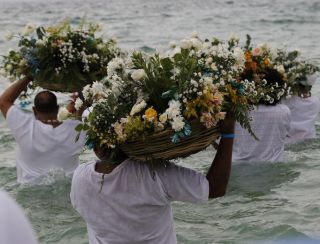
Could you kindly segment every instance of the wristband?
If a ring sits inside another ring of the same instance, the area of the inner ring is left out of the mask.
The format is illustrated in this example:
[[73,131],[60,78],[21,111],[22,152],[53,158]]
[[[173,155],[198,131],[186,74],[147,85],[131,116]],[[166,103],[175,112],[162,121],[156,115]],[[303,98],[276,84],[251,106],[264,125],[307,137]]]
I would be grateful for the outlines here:
[[235,138],[235,134],[231,133],[233,134],[229,133],[221,133],[221,137],[220,135],[221,139],[234,139]]

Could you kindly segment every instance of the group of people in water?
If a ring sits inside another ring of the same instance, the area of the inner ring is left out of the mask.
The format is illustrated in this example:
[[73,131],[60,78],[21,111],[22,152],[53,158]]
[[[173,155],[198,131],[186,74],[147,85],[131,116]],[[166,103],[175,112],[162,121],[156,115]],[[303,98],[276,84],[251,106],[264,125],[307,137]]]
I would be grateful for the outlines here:
[[[98,159],[79,165],[79,156],[85,143],[85,134],[81,132],[78,140],[74,141],[78,133],[74,129],[80,121],[74,120],[58,121],[57,116],[59,108],[56,97],[51,91],[43,91],[35,95],[33,113],[24,112],[14,104],[16,100],[32,79],[31,77],[26,77],[10,85],[0,97],[0,109],[17,144],[16,154],[17,181],[22,184],[37,184],[41,176],[51,169],[58,168],[63,169],[67,175],[73,176],[70,196],[72,205],[87,223],[87,228],[90,244],[105,243],[161,243],[166,244],[177,243],[170,202],[181,201],[195,203],[204,203],[210,199],[225,196],[232,163],[251,162],[282,162],[285,145],[316,137],[315,124],[320,108],[319,99],[310,95],[310,87],[304,87],[305,92],[294,96],[284,101],[276,101],[272,104],[259,104],[251,113],[253,130],[258,140],[254,138],[234,121],[231,113],[220,124],[221,134],[213,161],[206,175],[196,171],[173,164],[169,164],[165,167],[152,168],[146,164],[132,160],[122,153],[114,160],[110,160],[110,151],[96,143],[93,149]],[[37,242],[31,227],[19,206],[4,192],[0,192],[0,244],[14,244],[18,243],[33,244]],[[12,230],[7,226],[16,226]]]

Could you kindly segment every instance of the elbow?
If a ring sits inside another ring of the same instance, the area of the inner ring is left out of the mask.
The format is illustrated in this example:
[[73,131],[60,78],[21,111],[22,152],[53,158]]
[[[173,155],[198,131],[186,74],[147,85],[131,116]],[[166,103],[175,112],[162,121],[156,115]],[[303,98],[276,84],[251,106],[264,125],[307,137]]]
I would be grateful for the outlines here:
[[1,95],[0,98],[0,109],[4,108],[5,104],[5,102],[2,97]]
[[212,199],[221,197],[225,196],[226,192],[225,188],[224,190],[217,191],[211,192],[210,191],[209,198],[210,199]]

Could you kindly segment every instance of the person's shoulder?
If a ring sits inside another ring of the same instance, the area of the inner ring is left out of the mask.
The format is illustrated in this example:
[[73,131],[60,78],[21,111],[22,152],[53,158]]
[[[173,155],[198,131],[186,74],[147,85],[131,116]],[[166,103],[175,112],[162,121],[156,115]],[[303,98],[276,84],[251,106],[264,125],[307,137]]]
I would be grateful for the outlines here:
[[75,170],[73,176],[73,178],[77,178],[88,175],[92,170],[94,167],[95,161],[88,161],[90,162],[82,163],[79,165],[78,166]]
[[20,117],[22,116],[26,116],[31,118],[34,115],[30,112],[28,112],[24,110],[19,108],[18,106],[14,105],[13,105],[8,109],[7,113],[7,117],[6,115],[7,120],[10,120],[10,118],[15,119],[15,117],[20,116]]

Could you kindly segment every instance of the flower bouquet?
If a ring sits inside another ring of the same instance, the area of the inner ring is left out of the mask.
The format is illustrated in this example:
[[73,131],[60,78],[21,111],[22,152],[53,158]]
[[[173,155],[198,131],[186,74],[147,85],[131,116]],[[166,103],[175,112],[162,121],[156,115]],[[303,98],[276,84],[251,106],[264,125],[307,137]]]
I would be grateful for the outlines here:
[[106,41],[100,37],[96,37],[96,33],[101,28],[99,24],[89,24],[81,23],[78,28],[73,28],[68,21],[55,26],[43,27],[42,26],[35,28],[32,25],[28,24],[23,32],[17,35],[19,39],[18,50],[10,50],[7,56],[4,55],[1,72],[12,81],[23,76],[32,76],[34,80],[33,87],[38,86],[54,91],[69,92],[73,92],[81,90],[85,85],[101,79],[107,75],[107,64],[113,58],[121,54],[120,49],[116,47],[116,41],[112,38]]
[[[100,82],[96,82],[83,88],[83,93],[86,103],[92,104],[89,115],[85,118],[83,123],[75,129],[80,130],[85,130],[87,134],[88,144],[99,142],[101,146],[109,147],[116,154],[119,149],[123,150],[129,156],[138,160],[147,161],[152,159],[161,160],[167,160],[186,156],[204,149],[219,135],[216,125],[220,119],[223,119],[225,114],[221,111],[223,96],[212,82],[204,77],[197,77],[198,84],[197,88],[191,84],[191,79],[182,79],[182,75],[188,76],[192,74],[194,60],[187,60],[181,64],[182,57],[178,60],[172,60],[168,57],[161,57],[157,54],[149,56],[139,52],[134,52],[130,60],[116,59],[111,61],[108,66],[109,76]],[[172,69],[177,66],[184,67],[184,73],[179,76],[173,76]],[[188,113],[188,105],[191,101],[197,104],[195,114]],[[83,101],[79,99],[76,102],[76,108],[83,106]]]
[[[301,53],[297,50],[289,51],[285,49],[277,49],[277,56],[274,62],[282,65],[283,69],[285,72],[289,83],[292,89],[294,95],[303,96],[310,96],[310,91],[316,80],[320,68],[314,64],[305,60],[300,57]],[[307,90],[309,94],[305,94],[306,90]]]
[[247,35],[247,40],[245,48],[244,46],[245,54],[245,68],[242,74],[242,78],[247,80],[251,82],[250,89],[251,90],[250,95],[248,98],[252,104],[256,105],[260,104],[273,105],[279,102],[282,98],[287,96],[291,94],[291,88],[288,82],[287,76],[282,62],[277,62],[277,51],[265,43],[258,45],[255,47],[251,47],[251,37]]
[[[120,148],[130,157],[141,161],[158,160],[163,161],[181,157],[185,157],[202,150],[208,146],[220,135],[218,125],[219,121],[224,119],[226,112],[233,113],[238,121],[243,122],[250,128],[249,120],[246,116],[249,109],[245,96],[247,87],[239,79],[239,72],[245,61],[240,62],[235,56],[236,51],[223,49],[222,54],[227,51],[228,55],[220,57],[220,46],[216,47],[214,43],[204,43],[197,36],[181,42],[181,46],[176,46],[166,55],[157,54],[150,55],[140,52],[134,52],[130,59],[116,58],[110,61],[107,67],[108,76],[101,80],[83,88],[84,101],[79,99],[75,102],[77,110],[90,103],[89,114],[75,130],[87,132],[87,144],[97,143],[111,149],[115,156]],[[203,62],[212,59],[207,65]],[[218,66],[218,70],[214,69],[214,65]],[[236,50],[241,52],[241,48]]]

